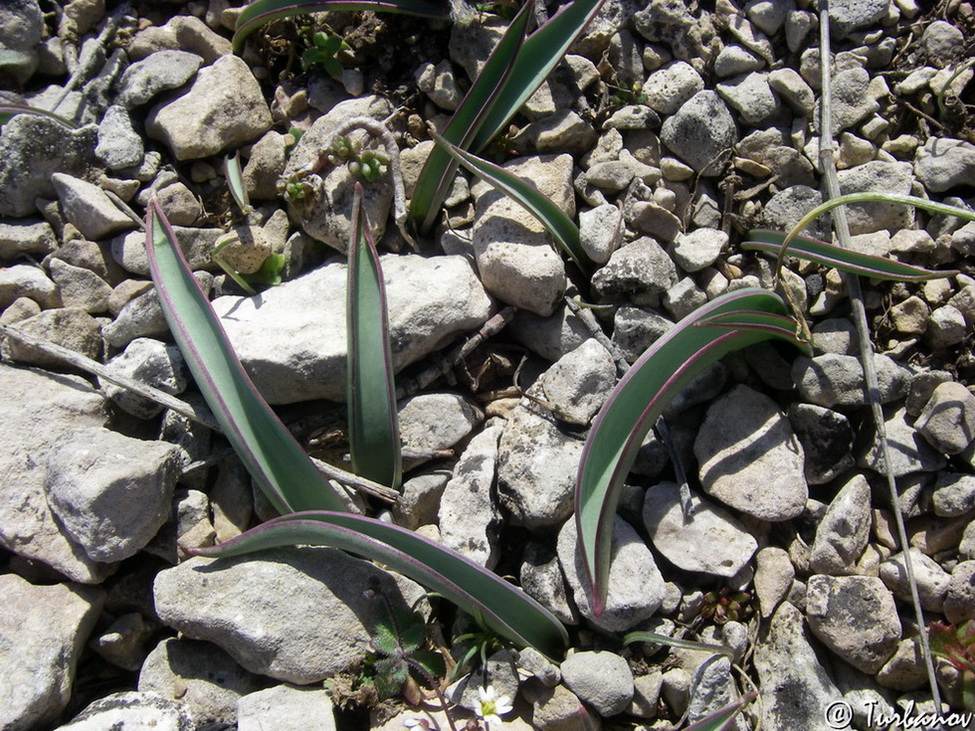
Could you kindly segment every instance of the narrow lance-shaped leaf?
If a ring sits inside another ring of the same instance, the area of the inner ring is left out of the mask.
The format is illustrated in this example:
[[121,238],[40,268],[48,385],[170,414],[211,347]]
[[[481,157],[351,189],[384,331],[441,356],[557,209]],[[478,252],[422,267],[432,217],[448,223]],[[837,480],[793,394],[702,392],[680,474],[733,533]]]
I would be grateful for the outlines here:
[[362,186],[356,182],[352,215],[352,239],[349,244],[347,307],[348,330],[347,397],[350,449],[353,469],[357,474],[395,489],[399,488],[401,477],[401,448],[389,336],[388,317],[384,283],[379,258],[362,207]]
[[[640,357],[621,380],[600,410],[587,437],[579,467],[575,495],[575,513],[582,556],[589,585],[590,600],[597,614],[602,612],[609,564],[612,525],[622,486],[645,436],[679,390],[706,367],[730,352],[769,338],[782,338],[795,343],[795,323],[785,316],[785,305],[778,296],[763,289],[746,288],[721,296],[684,318]],[[756,312],[771,316],[764,326],[752,315],[745,317],[753,327],[732,330],[720,325],[701,325],[716,317]]]
[[475,152],[480,151],[503,129],[514,115],[545,80],[598,11],[604,0],[571,0],[526,39],[514,62],[508,81],[498,92],[469,148]]
[[623,639],[624,646],[640,642],[665,645],[695,651],[705,651],[726,656],[733,660],[735,655],[729,648],[719,645],[682,639],[648,631],[635,631],[627,634]]
[[909,195],[869,191],[839,196],[826,201],[816,207],[804,215],[784,239],[776,263],[776,270],[780,269],[787,251],[799,234],[819,216],[841,205],[876,202],[908,205],[935,213],[957,217],[969,221],[975,221],[975,211]]
[[45,110],[37,108],[10,102],[0,102],[0,126],[8,121],[14,116],[20,114],[26,114],[45,117],[53,120],[71,129],[76,129],[79,127],[75,123],[61,116]]
[[449,18],[448,5],[430,0],[256,0],[247,5],[239,16],[233,39],[233,52],[239,55],[248,36],[261,26],[274,20],[305,14],[327,11],[366,11],[400,13],[432,18]]
[[388,566],[446,598],[505,637],[522,646],[532,646],[552,659],[561,659],[569,639],[564,627],[552,614],[521,590],[452,550],[408,530],[370,518],[344,513],[318,511],[292,514],[276,518],[214,548],[198,549],[195,553],[210,556],[227,556],[294,544],[327,545],[349,551]]
[[[956,270],[937,271],[902,263],[892,259],[874,256],[858,252],[815,239],[796,236],[792,241],[788,251],[789,255],[843,271],[876,279],[914,282],[953,276],[959,272]],[[749,232],[747,240],[741,244],[741,249],[761,251],[779,256],[782,252],[787,235],[783,233],[774,231],[755,230]]]
[[246,185],[243,179],[243,174],[240,162],[239,150],[233,155],[228,155],[225,159],[225,167],[227,182],[231,192],[232,196],[240,209],[245,215],[253,211],[253,207],[250,205]]
[[501,167],[480,158],[448,142],[435,132],[431,131],[432,138],[461,164],[489,184],[509,196],[542,223],[562,251],[571,258],[583,270],[591,269],[593,264],[581,246],[579,229],[569,216],[530,182],[522,179]]
[[200,390],[218,421],[225,435],[255,480],[279,512],[315,509],[344,510],[342,501],[313,465],[299,445],[259,394],[232,349],[222,326],[196,282],[182,254],[174,233],[157,201],[153,198],[147,208],[147,252],[150,270],[164,315]]
[[[513,69],[514,62],[524,41],[529,21],[533,16],[534,0],[527,0],[513,19],[443,131],[444,139],[466,150],[479,130],[499,91],[506,83]],[[433,148],[420,173],[410,203],[410,216],[418,225],[420,231],[426,233],[433,229],[441,205],[453,181],[459,163],[441,146]]]
[[753,690],[740,698],[688,727],[683,731],[725,731],[733,726],[731,722],[746,705],[757,698],[757,694]]

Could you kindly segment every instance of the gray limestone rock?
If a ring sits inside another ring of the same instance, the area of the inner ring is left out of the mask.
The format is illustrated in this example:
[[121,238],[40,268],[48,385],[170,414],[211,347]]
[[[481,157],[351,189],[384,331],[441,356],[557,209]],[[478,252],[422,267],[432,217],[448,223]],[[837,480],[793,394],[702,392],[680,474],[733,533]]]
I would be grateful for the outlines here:
[[802,512],[808,493],[804,475],[802,449],[788,421],[770,398],[745,386],[738,386],[713,403],[694,443],[694,452],[700,464],[700,477],[706,492],[727,505],[764,520],[779,521],[795,517]]
[[98,240],[137,227],[136,222],[115,205],[104,191],[97,186],[84,180],[62,173],[55,173],[51,179],[60,201],[65,216],[88,240]]
[[498,486],[500,502],[511,512],[513,520],[532,531],[552,530],[566,520],[572,514],[572,498],[583,442],[579,437],[561,429],[549,414],[536,405],[522,401],[510,414],[500,441],[498,467]]
[[581,615],[598,628],[610,632],[621,632],[634,627],[640,622],[652,616],[664,599],[665,586],[652,554],[633,528],[617,516],[614,520],[609,572],[606,579],[607,593],[602,602],[602,612],[596,617],[588,592],[588,582],[585,578],[582,556],[578,549],[577,532],[574,518],[566,521],[559,533],[557,547],[560,564]]
[[78,177],[89,176],[99,164],[94,154],[97,138],[97,126],[88,125],[75,130],[67,129],[58,122],[37,115],[20,114],[4,124],[0,133],[0,216],[21,217],[29,215],[35,211],[35,199],[40,198],[52,199],[57,195],[50,177],[57,172]]
[[[564,296],[566,284],[564,264],[560,255],[552,246],[551,237],[538,220],[510,198],[480,182],[472,187],[476,203],[476,215],[473,230],[473,245],[479,273],[486,290],[506,302],[544,317],[551,315]],[[574,194],[572,186],[572,156],[563,154],[518,159],[505,164],[505,170],[532,182],[540,191],[571,217],[575,212]]]
[[146,121],[146,129],[149,136],[168,145],[179,161],[210,156],[232,147],[253,141],[269,129],[272,123],[271,115],[260,86],[246,63],[237,56],[227,55],[219,58],[212,64],[200,70],[186,93],[172,101],[161,103],[152,109]]
[[70,700],[77,664],[87,639],[95,624],[104,601],[104,592],[98,589],[68,584],[34,586],[14,573],[0,574],[0,593],[3,597],[4,609],[0,616],[0,727],[14,731],[45,727],[54,721]]
[[[910,194],[914,181],[913,168],[909,163],[899,162],[887,162],[876,160],[838,173],[839,183],[844,194],[875,191],[906,195]],[[914,210],[910,206],[887,203],[865,203],[848,206],[847,216],[851,234],[856,235],[884,230],[894,233],[902,229],[910,229],[914,227]]]
[[309,723],[314,723],[317,731],[336,731],[333,706],[328,689],[312,687],[297,687],[289,685],[278,685],[266,689],[253,692],[243,696],[237,701],[237,731],[268,731],[271,727],[278,731],[309,731]]
[[162,50],[177,49],[189,52],[201,57],[205,63],[212,65],[222,57],[232,53],[231,42],[210,28],[199,17],[188,15],[174,15],[165,25],[146,28],[135,35],[127,50],[130,58],[137,61],[145,58]]
[[678,60],[664,66],[649,75],[643,85],[642,92],[646,97],[648,106],[660,114],[671,115],[678,111],[683,104],[696,94],[704,89],[704,81],[699,73],[687,62]]
[[796,573],[788,552],[783,549],[772,546],[768,546],[761,549],[756,555],[756,569],[754,579],[754,587],[762,616],[767,618],[771,616],[780,603],[788,596],[793,584]]
[[202,58],[195,54],[180,50],[160,50],[128,66],[122,76],[119,85],[118,103],[130,109],[147,103],[163,91],[179,88],[192,79],[203,62]]
[[[288,403],[318,398],[341,401],[345,398],[344,372],[346,356],[346,292],[347,270],[344,263],[330,263],[253,297],[223,296],[211,302],[226,330],[232,345],[263,396],[271,403]],[[387,297],[394,369],[399,370],[448,343],[457,335],[479,327],[491,316],[492,305],[466,260],[456,256],[425,257],[388,255],[381,258]]]
[[60,293],[62,302],[65,306],[78,308],[92,314],[108,313],[108,302],[113,288],[97,274],[89,269],[72,265],[60,258],[51,258],[49,265],[51,277]]
[[696,272],[713,264],[729,241],[729,235],[719,229],[699,228],[689,233],[678,235],[673,246],[673,252],[676,263],[686,272]]
[[946,619],[953,624],[959,624],[968,620],[975,619],[975,560],[960,561],[951,572],[951,579],[946,594],[943,608]]
[[[941,612],[951,577],[937,562],[917,549],[912,547],[910,551],[911,565],[916,583],[921,604],[924,609],[931,612]],[[906,602],[910,602],[912,596],[910,583],[907,578],[906,558],[903,551],[894,555],[879,565],[879,576],[895,596]]]
[[44,272],[41,268],[25,264],[17,264],[12,266],[0,269],[0,309],[6,309],[16,300],[20,298],[29,298],[45,309],[56,307],[61,304],[60,295],[56,285]]
[[442,493],[439,511],[439,524],[442,543],[488,569],[492,569],[498,559],[496,540],[497,527],[500,517],[492,500],[498,444],[502,430],[500,424],[486,428],[471,439],[454,468],[453,475]]
[[[944,467],[946,461],[943,455],[937,452],[915,428],[903,407],[885,414],[885,426],[891,457],[891,469],[896,478],[916,472],[933,472]],[[858,466],[882,472],[882,459],[879,441],[874,436],[857,458]]]
[[592,280],[593,289],[601,296],[610,298],[636,294],[661,295],[678,281],[674,263],[657,241],[647,236],[643,236],[621,247],[614,252],[606,265],[596,272]]
[[[171,395],[181,394],[186,388],[188,375],[186,364],[178,347],[152,338],[136,338],[128,343],[123,351],[109,360],[106,365],[124,375],[128,376]],[[128,413],[143,419],[153,418],[164,410],[163,406],[129,390],[104,381],[102,385],[104,393]]]
[[761,72],[753,71],[732,78],[717,84],[717,90],[729,105],[738,112],[741,119],[748,124],[755,125],[770,117],[780,109],[780,103],[769,83],[769,74]]
[[836,411],[812,404],[794,403],[789,407],[788,418],[804,450],[804,473],[808,484],[813,485],[827,484],[855,464],[852,451],[854,433],[847,417]]
[[[805,401],[829,408],[855,406],[867,404],[862,367],[857,356],[826,353],[810,359],[804,356],[797,357],[793,364],[792,374],[800,395]],[[890,403],[906,396],[912,375],[909,369],[884,355],[874,354],[874,361],[879,383],[879,392],[881,403]]]
[[975,437],[975,396],[963,384],[951,381],[938,385],[914,424],[916,430],[934,447],[940,452],[951,455],[958,454],[965,450]]
[[135,130],[131,119],[125,107],[117,104],[108,108],[98,128],[98,144],[94,152],[112,171],[140,165],[144,157],[145,150],[142,138]]
[[542,375],[536,386],[529,390],[529,395],[535,395],[556,406],[558,410],[557,415],[561,420],[580,426],[587,426],[603,404],[616,383],[616,369],[611,356],[605,348],[595,339],[589,339],[561,358]]
[[35,467],[44,463],[53,447],[63,438],[77,429],[103,426],[108,419],[104,398],[79,377],[49,374],[0,363],[0,390],[4,395],[0,408],[0,472],[6,476],[0,484],[0,545],[24,558],[44,562],[74,581],[97,584],[113,571],[112,565],[93,562],[81,547],[72,541],[51,512],[45,491],[46,471]]
[[975,476],[970,474],[949,473],[940,475],[935,485],[932,497],[934,510],[936,515],[947,517],[957,517],[975,510]]
[[887,15],[891,0],[835,0],[829,4],[829,14],[831,34],[838,39],[844,39],[856,30],[867,28],[879,23]]
[[520,583],[525,592],[534,598],[551,611],[565,624],[574,625],[579,624],[579,615],[574,605],[568,597],[566,585],[555,550],[544,544],[532,542],[527,545],[523,554],[520,575]]
[[810,556],[810,567],[813,572],[836,575],[854,573],[859,558],[866,546],[869,536],[871,524],[870,502],[871,498],[870,486],[862,475],[856,474],[844,485],[830,504],[818,525]]
[[48,455],[46,489],[48,503],[63,529],[94,561],[115,562],[132,556],[150,541],[169,516],[171,499],[179,471],[178,448],[172,444],[139,440],[102,428],[77,429],[61,438]]
[[[401,442],[406,452],[427,453],[450,448],[467,438],[483,419],[483,414],[479,408],[458,393],[425,393],[404,399],[397,404]],[[404,468],[408,470],[427,461],[429,457],[407,457],[404,461]]]
[[[43,311],[17,323],[17,327],[23,332],[67,348],[94,360],[100,360],[103,347],[100,324],[83,309],[75,307],[63,307]],[[62,367],[61,360],[31,345],[8,339],[0,347],[4,355],[21,363],[53,368]]]
[[54,251],[59,244],[51,226],[48,222],[40,220],[25,220],[23,221],[6,221],[0,222],[0,259],[14,259],[21,254],[33,254],[44,256]]
[[867,576],[843,576],[837,577],[817,574],[808,579],[806,594],[806,615],[813,634],[838,656],[863,672],[875,674],[894,653],[901,638],[902,627],[892,595],[879,578]]
[[714,91],[703,89],[684,103],[676,113],[665,120],[661,130],[661,139],[670,151],[704,176],[718,176],[728,150],[737,140],[738,133],[735,121],[721,97]]
[[720,507],[693,495],[691,516],[685,521],[680,500],[680,492],[676,483],[664,482],[647,489],[643,508],[643,520],[652,543],[661,554],[680,569],[725,577],[733,577],[749,562],[758,544],[738,519]]
[[[858,66],[835,73],[833,79],[833,106],[831,120],[831,129],[833,136],[838,135],[845,130],[852,128],[878,111],[879,103],[869,94],[870,74],[864,69]],[[820,109],[817,105],[814,115],[815,125],[819,123]]]
[[[727,707],[739,698],[739,694],[731,670],[731,660],[724,656],[712,656],[699,665],[692,678],[691,682],[687,715],[687,722],[691,724],[698,722]],[[745,729],[745,725],[733,722],[728,729]]]
[[188,709],[183,703],[165,698],[156,693],[146,692],[125,691],[110,694],[91,703],[68,723],[60,727],[57,731],[102,731],[106,729],[165,729],[165,731],[195,731],[197,727],[192,718]]
[[156,693],[165,698],[184,703],[196,724],[234,724],[237,720],[237,703],[245,695],[260,690],[263,680],[240,667],[227,653],[210,643],[184,639],[168,638],[159,643],[149,654],[139,673],[138,690],[143,693]]
[[369,588],[381,590],[393,604],[405,610],[415,596],[405,600],[395,579],[372,564],[352,557],[332,548],[303,548],[273,550],[256,556],[219,559],[196,557],[158,574],[154,583],[155,608],[161,620],[190,638],[206,640],[220,646],[248,671],[299,684],[314,683],[350,667],[365,654],[382,602],[365,594]]
[[592,707],[604,718],[620,714],[630,703],[634,694],[634,683],[632,673],[626,660],[619,655],[606,651],[583,651],[573,653],[561,665],[562,678],[565,685],[583,701]]
[[969,184],[975,174],[975,145],[959,139],[931,137],[917,149],[914,161],[914,170],[919,181],[931,192],[940,193],[959,185]]
[[824,709],[843,698],[814,649],[799,610],[789,602],[784,602],[767,624],[755,647],[754,662],[758,676],[763,712],[763,727],[773,729],[803,729],[809,731],[835,731],[824,717]]

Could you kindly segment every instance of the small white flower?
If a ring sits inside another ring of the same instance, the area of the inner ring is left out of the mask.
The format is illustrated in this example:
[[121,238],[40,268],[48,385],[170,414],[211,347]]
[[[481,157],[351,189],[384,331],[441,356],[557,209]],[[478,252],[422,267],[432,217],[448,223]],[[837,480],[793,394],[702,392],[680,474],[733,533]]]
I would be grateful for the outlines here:
[[513,708],[511,700],[508,696],[498,696],[493,686],[489,685],[488,687],[478,687],[479,703],[475,709],[476,715],[484,719],[485,723],[489,726],[495,723],[501,724],[501,716],[510,712]]

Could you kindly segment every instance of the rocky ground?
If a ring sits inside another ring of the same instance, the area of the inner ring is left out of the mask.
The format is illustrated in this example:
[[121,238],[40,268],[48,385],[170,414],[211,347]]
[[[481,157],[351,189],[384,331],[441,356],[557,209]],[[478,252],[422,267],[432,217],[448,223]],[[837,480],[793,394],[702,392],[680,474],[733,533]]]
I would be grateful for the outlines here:
[[[568,625],[574,648],[559,667],[534,652],[493,647],[488,665],[446,691],[458,724],[465,724],[485,682],[514,701],[506,723],[543,729],[668,727],[698,719],[755,687],[759,693],[737,728],[839,729],[845,701],[857,729],[881,728],[896,709],[932,710],[892,510],[905,514],[925,622],[975,620],[975,368],[970,351],[975,313],[975,225],[884,204],[849,209],[857,249],[962,274],[917,285],[867,283],[866,298],[900,498],[890,504],[865,400],[849,301],[837,272],[795,264],[792,275],[814,327],[814,358],[767,344],[730,356],[695,380],[668,411],[669,438],[647,440],[620,507],[607,613],[594,618],[577,575],[571,493],[587,427],[624,368],[676,321],[709,299],[736,287],[771,284],[771,264],[738,248],[749,227],[788,228],[821,199],[817,138],[820,58],[814,1],[695,2],[607,0],[604,9],[494,151],[579,220],[586,249],[602,265],[590,280],[565,264],[536,223],[481,184],[458,177],[436,234],[412,251],[390,219],[392,188],[382,181],[368,188],[368,211],[382,239],[408,474],[395,506],[363,499],[362,508],[438,539],[520,584]],[[337,126],[354,115],[386,120],[396,137],[408,196],[430,147],[425,122],[444,123],[506,22],[487,6],[455,26],[394,16],[338,14],[318,18],[352,46],[338,79],[300,62],[311,32],[299,22],[280,23],[253,37],[241,58],[230,53],[236,0],[146,2],[12,0],[0,7],[1,76],[7,100],[55,111],[79,128],[23,113],[4,123],[0,144],[0,324],[53,341],[193,403],[200,403],[151,288],[139,219],[150,196],[157,195],[254,382],[312,453],[335,462],[344,456],[345,244],[349,223],[348,168],[327,170],[315,206],[283,200],[277,182],[316,157]],[[0,725],[9,730],[136,728],[274,730],[408,726],[423,715],[398,697],[378,705],[369,683],[370,636],[386,599],[399,607],[420,598],[421,588],[333,549],[297,548],[224,561],[187,557],[187,549],[225,540],[273,514],[218,434],[7,336],[0,361]],[[975,207],[975,140],[970,82],[975,13],[968,2],[834,1],[832,5],[839,180],[843,192],[884,189]],[[253,272],[270,251],[284,255],[283,282],[249,298],[211,260],[211,249],[230,230],[249,244],[225,250],[239,272]],[[735,658],[642,644],[622,647],[623,634],[639,629],[722,643]],[[222,160],[239,149],[254,212],[246,217],[231,203]],[[431,643],[448,648],[466,625],[443,605],[429,615]],[[937,671],[946,708],[962,711],[959,672],[941,660]],[[486,341],[431,381],[449,351],[480,330]],[[697,511],[691,525],[681,521],[677,482],[686,472]]]

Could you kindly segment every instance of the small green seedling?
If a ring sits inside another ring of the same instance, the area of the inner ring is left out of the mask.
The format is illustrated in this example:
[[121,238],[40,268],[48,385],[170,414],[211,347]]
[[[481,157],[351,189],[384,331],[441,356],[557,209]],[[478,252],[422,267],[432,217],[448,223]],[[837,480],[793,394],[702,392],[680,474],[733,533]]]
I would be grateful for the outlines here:
[[612,108],[630,105],[646,105],[648,101],[648,96],[643,91],[642,85],[638,82],[634,82],[629,86],[622,86],[607,84],[608,89],[612,92],[608,97],[607,102],[608,106]]
[[436,651],[426,648],[426,627],[422,615],[415,611],[409,612],[396,608],[379,589],[369,589],[366,595],[381,601],[381,606],[372,637],[373,655],[367,659],[367,679],[372,682],[380,699],[390,698],[401,693],[413,704],[419,704],[423,699],[416,677],[440,695],[438,677],[444,676],[445,668],[443,657]]
[[962,696],[964,707],[970,711],[975,711],[975,620],[968,620],[959,625],[932,623],[929,627],[929,641],[932,654],[947,660],[961,673]]
[[312,44],[302,55],[302,65],[305,70],[322,70],[334,79],[340,79],[344,68],[343,62],[347,63],[352,60],[352,48],[344,39],[339,36],[320,31],[314,33],[311,38]]
[[362,149],[361,142],[345,137],[337,137],[333,142],[328,152],[328,160],[334,165],[345,163],[353,174],[364,182],[371,183],[376,181],[383,175],[385,167],[389,165],[389,158],[383,151],[372,149]]

